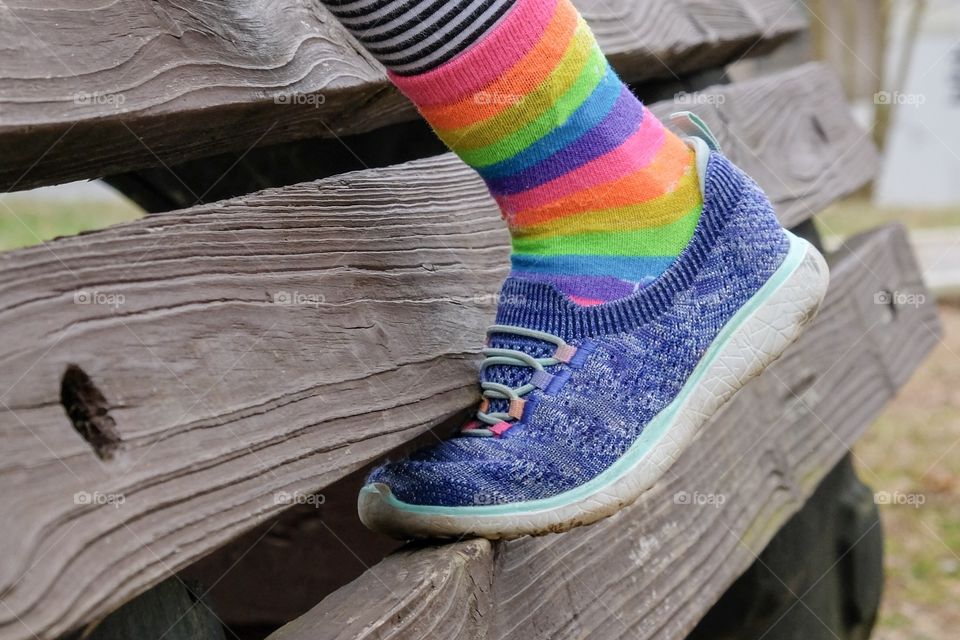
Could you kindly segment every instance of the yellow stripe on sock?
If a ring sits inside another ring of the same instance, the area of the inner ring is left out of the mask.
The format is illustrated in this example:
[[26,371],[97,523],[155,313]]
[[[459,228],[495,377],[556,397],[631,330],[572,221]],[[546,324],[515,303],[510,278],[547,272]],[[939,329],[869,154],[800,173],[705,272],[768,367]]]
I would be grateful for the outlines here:
[[699,179],[695,172],[688,172],[678,181],[675,189],[653,199],[632,204],[628,206],[604,209],[554,219],[545,223],[523,227],[511,227],[511,234],[526,239],[548,238],[554,236],[587,233],[617,233],[657,227],[672,224],[687,214],[693,207],[701,202]]
[[514,253],[545,255],[647,256],[676,256],[683,250],[692,236],[700,217],[702,205],[698,204],[672,223],[657,227],[611,232],[594,232],[533,238],[514,236],[512,241]]

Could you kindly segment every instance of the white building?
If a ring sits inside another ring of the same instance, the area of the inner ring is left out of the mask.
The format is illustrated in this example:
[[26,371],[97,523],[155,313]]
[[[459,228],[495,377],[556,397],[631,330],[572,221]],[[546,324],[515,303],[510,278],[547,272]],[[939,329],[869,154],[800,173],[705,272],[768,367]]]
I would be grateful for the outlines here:
[[[937,207],[960,204],[960,3],[955,0],[931,0],[922,21],[902,88],[888,87],[877,98],[896,102],[881,170],[875,187],[875,200],[878,205],[912,205]],[[907,21],[903,3],[893,3],[899,9],[893,22],[887,52],[887,69],[894,69],[903,50]]]

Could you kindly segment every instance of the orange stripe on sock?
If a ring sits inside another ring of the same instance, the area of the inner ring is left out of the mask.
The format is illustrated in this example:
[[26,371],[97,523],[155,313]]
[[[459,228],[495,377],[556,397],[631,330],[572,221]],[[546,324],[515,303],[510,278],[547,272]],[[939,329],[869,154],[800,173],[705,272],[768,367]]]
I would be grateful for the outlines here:
[[[591,211],[610,209],[649,202],[675,189],[685,174],[694,169],[692,152],[681,139],[671,135],[664,142],[661,150],[650,164],[620,178],[597,184],[552,201],[540,207],[522,210],[512,207],[510,197],[497,198],[509,226],[514,227],[543,224],[558,219]],[[568,176],[562,176],[557,180],[566,180]]]
[[637,130],[616,148],[559,177],[522,192],[508,195],[494,194],[499,206],[505,211],[525,211],[535,209],[571,195],[576,191],[617,180],[652,164],[662,152],[666,139],[671,136],[657,119],[644,108],[644,116]]
[[620,233],[653,228],[671,224],[686,216],[701,201],[699,181],[695,171],[691,169],[680,178],[675,189],[648,201],[632,203],[624,207],[618,207],[611,209],[592,209],[584,213],[569,215],[536,225],[511,227],[511,232],[515,238],[533,239],[587,233]]

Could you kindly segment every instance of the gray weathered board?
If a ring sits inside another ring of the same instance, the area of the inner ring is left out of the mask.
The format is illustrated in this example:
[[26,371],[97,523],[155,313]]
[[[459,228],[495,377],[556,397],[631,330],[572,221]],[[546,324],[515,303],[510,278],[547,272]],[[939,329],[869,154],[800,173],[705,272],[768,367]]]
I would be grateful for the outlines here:
[[[5,191],[165,164],[294,139],[361,132],[415,116],[412,107],[387,81],[383,68],[360,48],[318,1],[306,0],[235,0],[229,3],[122,0],[85,6],[42,6],[17,0],[0,3],[0,40],[4,45],[0,66],[0,189]],[[805,27],[805,17],[790,0],[577,0],[608,56],[628,81],[673,76],[696,69],[719,66],[748,54],[761,54]]]
[[[0,566],[0,639],[55,634],[109,611],[133,595],[288,506],[277,492],[313,492],[419,434],[476,400],[476,354],[494,306],[496,285],[505,274],[507,243],[497,210],[477,177],[450,155],[379,170],[358,172],[150,218],[1,255],[0,316],[6,339],[0,346],[0,446],[6,455],[0,465],[0,539],[9,560]],[[781,75],[718,90],[724,105],[700,109],[709,120],[724,112],[731,156],[763,181],[791,224],[813,213],[812,209],[857,188],[871,175],[875,160],[869,143],[856,133],[835,86],[821,67],[810,65]],[[808,124],[813,112],[825,126]]]
[[[819,317],[803,337],[762,376],[751,381],[709,424],[663,479],[635,504],[608,520],[564,534],[496,543],[474,539],[439,547],[402,549],[330,596],[312,610],[270,636],[270,640],[344,640],[357,638],[428,639],[587,638],[675,639],[684,637],[730,584],[751,563],[790,515],[797,510],[938,340],[936,303],[927,295],[903,228],[898,226],[879,229],[857,237],[831,259],[832,285]],[[891,305],[875,295],[885,291],[902,292],[897,300],[926,300],[919,304]]]

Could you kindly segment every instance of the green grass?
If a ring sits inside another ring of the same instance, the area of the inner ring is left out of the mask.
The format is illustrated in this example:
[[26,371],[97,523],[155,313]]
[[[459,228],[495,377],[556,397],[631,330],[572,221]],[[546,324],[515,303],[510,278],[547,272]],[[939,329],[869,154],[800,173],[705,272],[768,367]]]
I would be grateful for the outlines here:
[[56,198],[41,198],[28,196],[24,194],[5,194],[0,197],[0,250],[7,250],[29,246],[61,236],[67,236],[137,219],[143,215],[140,209],[132,203],[122,200],[113,201],[103,200],[63,200]]
[[955,635],[954,629],[960,628],[960,609],[955,605],[960,599],[960,390],[955,382],[960,379],[960,307],[950,304],[940,306],[944,330],[943,341],[854,448],[860,477],[876,491],[896,492],[923,496],[925,502],[919,506],[888,504],[880,507],[885,537],[885,592],[875,639],[886,640],[938,640]]

